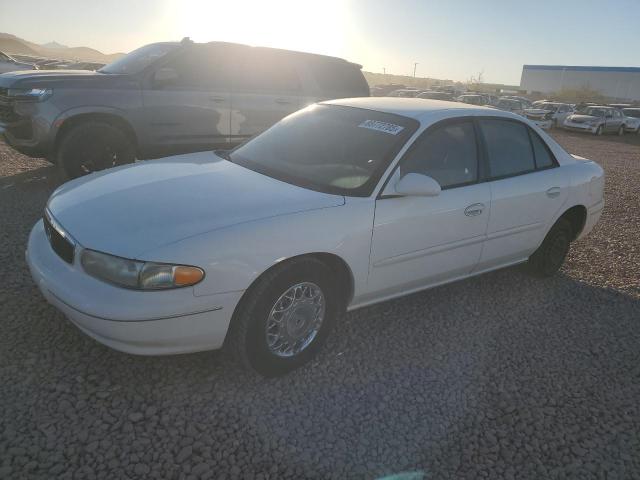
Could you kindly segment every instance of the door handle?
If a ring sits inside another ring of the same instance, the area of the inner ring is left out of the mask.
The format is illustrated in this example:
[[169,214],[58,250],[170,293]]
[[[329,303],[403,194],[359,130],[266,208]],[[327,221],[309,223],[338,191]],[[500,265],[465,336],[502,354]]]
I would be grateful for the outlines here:
[[553,188],[549,188],[546,192],[546,195],[550,198],[555,198],[559,196],[561,192],[561,189],[558,187],[551,187]]
[[216,103],[221,103],[226,101],[226,98],[221,96],[209,96],[209,100]]
[[293,103],[292,101],[284,98],[277,98],[276,100],[275,98],[275,103],[280,104],[289,104]]
[[467,206],[464,211],[465,215],[471,217],[480,215],[483,212],[485,205],[481,203],[477,203]]

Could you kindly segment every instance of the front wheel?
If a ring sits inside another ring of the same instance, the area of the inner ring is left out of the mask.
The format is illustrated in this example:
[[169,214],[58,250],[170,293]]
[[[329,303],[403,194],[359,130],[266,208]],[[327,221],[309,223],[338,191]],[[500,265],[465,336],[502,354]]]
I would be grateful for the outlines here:
[[540,246],[528,259],[528,264],[532,273],[538,276],[547,277],[554,275],[561,267],[569,250],[570,244],[573,237],[573,231],[571,223],[564,218],[560,218],[550,230]]
[[593,135],[600,136],[603,134],[603,129],[602,125],[599,125],[596,129]]
[[302,258],[289,261],[267,273],[248,291],[235,312],[225,344],[225,349],[243,364],[262,375],[270,377],[282,375],[309,362],[322,346],[339,315],[343,312],[344,306],[331,275],[331,271],[325,264],[313,258]]
[[68,178],[74,178],[118,165],[132,163],[135,159],[135,149],[133,144],[122,130],[110,124],[102,122],[91,121],[76,126],[66,133],[60,143],[57,153],[57,163]]
[[617,136],[623,136],[625,132],[625,126],[623,125],[621,125],[618,130],[617,134],[619,135]]

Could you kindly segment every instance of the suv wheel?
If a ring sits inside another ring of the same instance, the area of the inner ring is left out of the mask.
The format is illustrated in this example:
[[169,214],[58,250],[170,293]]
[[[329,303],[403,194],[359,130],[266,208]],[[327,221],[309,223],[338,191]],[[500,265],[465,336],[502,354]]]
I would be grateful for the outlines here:
[[621,125],[618,130],[617,134],[619,135],[617,136],[623,136],[625,132],[625,126],[623,125]]
[[88,122],[74,127],[64,135],[57,152],[57,163],[68,178],[74,178],[118,165],[132,163],[135,159],[135,147],[124,132],[110,124],[102,122]]
[[567,255],[573,235],[573,230],[570,222],[564,218],[560,218],[550,230],[540,246],[529,258],[528,263],[530,269],[536,276],[547,277],[554,275],[561,267]]
[[284,374],[309,362],[322,346],[337,318],[343,312],[344,307],[330,269],[324,263],[312,258],[295,259],[275,268],[258,280],[238,306],[233,318],[225,343],[225,349],[241,363],[262,375],[270,377]]
[[593,135],[600,136],[603,134],[603,129],[602,125],[599,125]]

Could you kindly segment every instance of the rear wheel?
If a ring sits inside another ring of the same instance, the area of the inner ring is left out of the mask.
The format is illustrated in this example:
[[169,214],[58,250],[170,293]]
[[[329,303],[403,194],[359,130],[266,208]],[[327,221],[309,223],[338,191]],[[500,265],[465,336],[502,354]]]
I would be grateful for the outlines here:
[[561,267],[569,250],[570,244],[573,237],[573,230],[570,222],[564,218],[560,218],[551,229],[538,249],[529,257],[528,264],[532,273],[541,276],[546,277],[554,275]]
[[57,153],[57,163],[68,178],[74,178],[118,165],[132,163],[135,159],[135,149],[133,144],[124,132],[115,126],[102,122],[88,122],[76,126],[66,133],[60,143]]
[[284,374],[309,362],[322,346],[339,315],[345,310],[330,269],[323,263],[313,258],[301,258],[289,261],[267,273],[253,285],[241,302],[234,315],[224,348],[241,363],[263,375],[271,377]]

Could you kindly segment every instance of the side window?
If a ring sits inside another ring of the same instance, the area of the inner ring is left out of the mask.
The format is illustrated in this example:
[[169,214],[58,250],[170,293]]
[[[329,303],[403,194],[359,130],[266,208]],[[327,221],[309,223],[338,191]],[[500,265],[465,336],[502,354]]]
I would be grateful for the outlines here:
[[492,178],[499,178],[521,174],[534,170],[535,166],[532,148],[526,126],[520,122],[497,119],[484,119],[479,122],[485,141],[488,155],[489,167],[489,173]]
[[166,63],[161,67],[175,70],[176,77],[168,82],[164,82],[164,88],[204,90],[229,89],[229,80],[228,76],[229,66],[229,60],[228,55],[221,51],[217,51],[201,47],[194,47]]
[[275,94],[285,94],[294,95],[299,94],[300,84],[293,58],[282,55],[265,50],[257,50],[246,53],[241,61],[234,81],[233,90],[242,93]]
[[551,153],[548,148],[544,143],[542,139],[533,131],[529,130],[531,140],[533,147],[535,158],[535,163],[537,168],[540,169],[548,168],[554,165],[555,163]]
[[475,134],[473,125],[469,120],[439,127],[427,132],[425,136],[418,139],[400,165],[400,172],[401,176],[411,173],[417,173],[427,175],[435,179],[444,188],[449,188],[475,182],[478,177],[478,155]]

